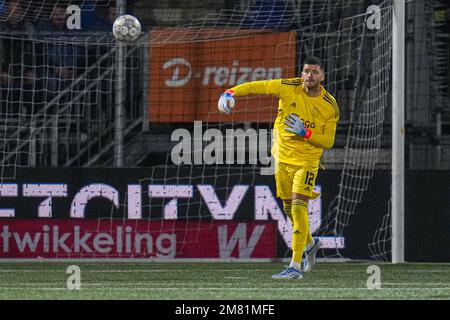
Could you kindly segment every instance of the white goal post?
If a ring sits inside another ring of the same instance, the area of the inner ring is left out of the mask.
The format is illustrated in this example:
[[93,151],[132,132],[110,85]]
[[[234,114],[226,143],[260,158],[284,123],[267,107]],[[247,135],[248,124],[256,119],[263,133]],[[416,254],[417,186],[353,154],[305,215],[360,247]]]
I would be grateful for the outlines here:
[[404,98],[405,87],[405,0],[395,0],[393,3],[393,27],[392,48],[393,52],[392,71],[392,157],[392,254],[392,263],[400,263],[404,262],[404,253],[405,247],[404,230],[405,198],[404,194],[405,188],[404,184],[405,178],[405,96]]

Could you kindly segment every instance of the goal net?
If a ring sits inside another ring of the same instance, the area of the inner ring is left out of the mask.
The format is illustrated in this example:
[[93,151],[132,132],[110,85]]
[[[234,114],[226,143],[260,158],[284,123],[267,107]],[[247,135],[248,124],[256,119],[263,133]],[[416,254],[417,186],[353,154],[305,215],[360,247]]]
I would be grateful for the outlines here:
[[[292,226],[275,195],[273,160],[270,154],[273,122],[277,113],[277,98],[261,95],[238,98],[233,114],[225,117],[216,110],[220,92],[246,81],[300,77],[303,58],[316,55],[323,61],[325,73],[324,87],[336,98],[340,108],[340,119],[334,148],[324,152],[316,188],[322,195],[309,203],[311,232],[325,243],[320,256],[356,259],[389,259],[389,173],[378,169],[390,169],[390,151],[386,144],[383,126],[390,112],[392,1],[379,1],[369,8],[364,1],[214,1],[198,0],[186,2],[162,1],[135,2],[131,12],[141,20],[145,31],[138,42],[127,46],[120,58],[110,29],[96,24],[79,30],[66,30],[62,33],[50,33],[40,25],[54,13],[54,7],[44,1],[42,6],[25,6],[23,17],[35,28],[33,36],[26,32],[0,33],[2,45],[9,41],[20,48],[6,45],[11,54],[1,77],[2,133],[0,139],[2,154],[1,189],[3,221],[8,221],[9,232],[18,227],[16,218],[27,218],[29,243],[24,233],[17,233],[30,257],[36,236],[53,238],[53,246],[46,247],[37,240],[42,256],[64,258],[290,258]],[[92,1],[92,10],[80,10],[81,14],[111,7],[112,1]],[[115,157],[121,157],[125,168],[116,168]],[[82,5],[75,1],[65,1],[62,5]],[[12,15],[3,14],[1,22],[6,23]],[[124,62],[124,70],[118,69],[118,58]],[[36,213],[24,213],[30,205]],[[67,233],[67,241],[60,240]]]

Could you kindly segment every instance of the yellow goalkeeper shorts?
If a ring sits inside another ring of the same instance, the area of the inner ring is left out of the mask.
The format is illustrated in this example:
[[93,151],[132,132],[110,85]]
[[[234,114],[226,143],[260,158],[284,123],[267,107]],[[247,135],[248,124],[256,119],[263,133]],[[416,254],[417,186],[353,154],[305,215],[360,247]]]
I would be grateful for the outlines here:
[[276,190],[277,196],[283,200],[287,200],[292,199],[292,193],[304,195],[312,199],[317,198],[318,193],[313,192],[318,171],[318,166],[297,166],[279,162],[276,163],[275,172]]

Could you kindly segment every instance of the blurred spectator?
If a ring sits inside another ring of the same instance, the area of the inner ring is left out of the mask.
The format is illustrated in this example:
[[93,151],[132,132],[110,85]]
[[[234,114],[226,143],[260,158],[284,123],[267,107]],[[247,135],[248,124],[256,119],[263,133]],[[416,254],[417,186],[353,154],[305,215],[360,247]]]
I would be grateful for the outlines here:
[[4,13],[7,18],[6,22],[0,24],[1,42],[1,70],[4,71],[17,64],[22,64],[31,65],[34,53],[32,51],[32,38],[35,32],[34,26],[28,21],[24,21],[24,15],[22,6],[18,0],[10,0],[5,3]]
[[117,16],[117,9],[115,4],[111,3],[110,5],[105,8],[99,8],[97,11],[97,22],[95,26],[95,30],[97,31],[101,31],[112,32],[112,27],[115,20]]
[[31,104],[39,100],[39,92],[34,96],[32,90],[37,87],[34,60],[36,54],[33,42],[33,37],[35,33],[35,29],[32,23],[26,20],[25,13],[22,4],[17,0],[9,0],[3,3],[3,16],[6,21],[0,24],[0,45],[1,51],[0,62],[0,81],[2,108],[6,106],[15,112],[25,112],[25,110],[20,110],[17,108],[24,105],[28,110]]
[[48,20],[40,20],[37,25],[37,29],[40,31],[49,32],[63,32],[68,30],[66,23],[66,6],[55,4]]
[[31,35],[34,33],[35,29],[32,23],[24,19],[25,17],[24,11],[22,5],[19,0],[7,0],[3,5],[2,9],[3,13],[2,15],[6,21],[6,22],[0,24],[0,32],[14,32],[27,33]]
[[[99,34],[94,35],[100,39],[97,45],[92,46],[89,50],[89,65],[90,65],[96,62],[98,58],[111,50],[111,46],[110,44],[112,40],[103,39],[104,35],[108,38],[113,38],[112,27],[114,22],[116,18],[116,4],[111,2],[108,6],[98,6],[95,11],[96,17],[95,21],[96,21],[91,30]],[[108,58],[103,64],[106,67],[112,63]]]
[[81,31],[91,31],[95,30],[95,25],[96,27],[98,18],[96,12],[97,7],[96,5],[96,1],[92,0],[84,0],[80,7],[81,15]]
[[435,13],[435,20],[438,24],[439,25],[439,29],[443,32],[450,33],[450,0],[442,0],[437,3]]
[[292,24],[292,20],[294,16],[290,3],[286,0],[253,0],[251,2],[244,21],[243,27],[259,29],[286,29]]
[[78,67],[84,67],[85,52],[82,45],[80,45],[79,30],[69,30],[66,23],[67,19],[66,6],[56,3],[48,20],[39,21],[37,25],[40,35],[43,39],[42,44],[42,51],[41,64],[43,67],[44,78],[48,81],[45,87],[48,89],[50,98],[59,93],[71,83],[77,75]]

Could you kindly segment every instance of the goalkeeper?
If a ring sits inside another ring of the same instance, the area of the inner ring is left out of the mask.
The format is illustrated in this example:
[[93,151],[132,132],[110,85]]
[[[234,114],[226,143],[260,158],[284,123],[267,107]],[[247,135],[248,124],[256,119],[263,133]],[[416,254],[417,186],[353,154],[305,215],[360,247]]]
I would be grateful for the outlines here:
[[272,154],[275,160],[275,176],[277,196],[282,199],[285,214],[289,217],[293,225],[292,244],[293,255],[290,265],[279,273],[271,277],[275,279],[301,279],[304,272],[309,272],[315,264],[315,255],[321,244],[319,238],[312,237],[309,227],[307,207],[309,199],[317,198],[318,194],[313,191],[323,150],[331,148],[334,143],[336,128],[339,118],[339,109],[335,99],[321,84],[324,79],[324,73],[319,59],[315,57],[307,57],[304,62],[301,78],[254,81],[238,85],[225,91],[220,97],[217,108],[222,112],[227,114],[231,113],[235,103],[234,97],[250,94],[271,94],[279,98],[278,113],[274,124]]

